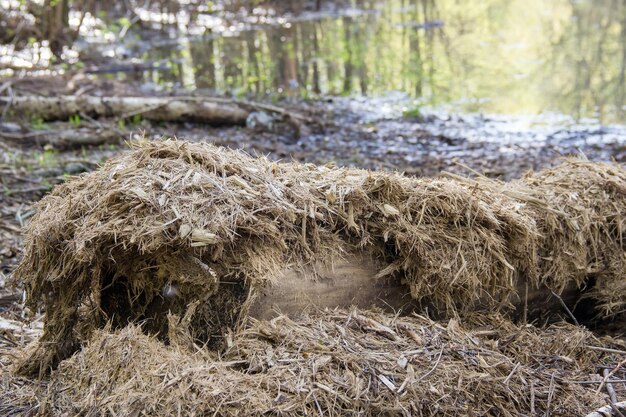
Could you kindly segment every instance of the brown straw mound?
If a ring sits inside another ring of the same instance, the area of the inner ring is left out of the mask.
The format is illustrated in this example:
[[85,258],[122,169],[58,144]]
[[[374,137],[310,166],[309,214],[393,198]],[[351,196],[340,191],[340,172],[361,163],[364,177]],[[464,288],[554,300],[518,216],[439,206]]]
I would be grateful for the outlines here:
[[[555,168],[507,184],[483,178],[472,180],[451,176],[435,179],[409,178],[399,174],[299,164],[278,164],[240,152],[212,146],[170,140],[137,144],[132,151],[111,160],[96,172],[83,175],[57,188],[37,204],[38,212],[26,229],[25,257],[13,275],[25,284],[30,305],[35,308],[42,300],[46,311],[45,333],[32,357],[24,363],[25,371],[48,368],[77,349],[79,341],[110,320],[118,327],[143,320],[147,331],[167,334],[166,311],[184,314],[190,304],[200,304],[193,319],[194,338],[206,342],[240,323],[257,288],[276,282],[285,268],[329,261],[348,252],[364,251],[382,264],[379,276],[403,276],[413,298],[444,311],[462,313],[478,308],[501,308],[509,303],[521,281],[536,287],[546,285],[559,294],[567,285],[593,285],[593,296],[607,315],[621,312],[626,305],[624,242],[623,234],[626,209],[626,172],[621,166],[570,160]],[[177,297],[163,297],[172,284],[176,289]]]
[[47,390],[42,388],[37,403],[28,397],[39,412],[45,411],[53,415],[124,416],[189,415],[242,416],[280,415],[291,416],[315,415],[338,416],[420,415],[427,416],[513,416],[528,415],[581,416],[607,403],[604,392],[596,393],[600,379],[595,364],[616,364],[615,356],[587,348],[602,346],[602,342],[583,329],[565,324],[554,325],[542,330],[528,325],[519,327],[498,315],[470,317],[463,327],[456,321],[436,322],[421,316],[399,317],[378,312],[354,311],[328,311],[294,321],[284,316],[270,321],[253,321],[247,329],[232,340],[229,347],[219,359],[201,349],[176,342],[168,346],[132,325],[112,333],[108,329],[95,331],[83,350],[60,364],[50,377]]

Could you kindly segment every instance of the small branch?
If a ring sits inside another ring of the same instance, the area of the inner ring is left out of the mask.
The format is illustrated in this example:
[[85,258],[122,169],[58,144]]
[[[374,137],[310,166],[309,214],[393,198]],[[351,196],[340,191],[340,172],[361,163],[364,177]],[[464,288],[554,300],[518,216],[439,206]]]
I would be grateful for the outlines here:
[[602,347],[594,346],[587,346],[586,348],[590,350],[598,351],[608,353],[618,354],[622,355],[626,355],[626,351],[622,350],[615,349]]
[[517,370],[521,364],[519,363],[521,362],[517,362],[514,367],[510,373],[503,382],[503,384],[508,386],[508,384],[511,378]]
[[438,358],[435,363],[431,369],[416,380],[415,383],[416,383],[424,379],[433,372],[435,371],[441,360],[443,352],[443,345],[440,351]]
[[610,381],[609,380],[609,373],[610,373],[608,369],[604,369],[603,374],[607,381],[606,384],[606,389],[609,396],[610,404],[613,409],[618,416],[620,417],[624,417],[623,413],[616,407],[616,403],[618,402],[616,393]]
[[546,417],[550,417],[551,413],[550,406],[551,408],[551,403],[554,395],[555,389],[555,380],[554,373],[553,373],[550,381],[546,411]]
[[606,375],[605,376],[599,387],[596,392],[596,394],[600,393],[600,392],[608,380],[625,364],[626,364],[626,359],[625,359],[618,363],[616,367]]
[[18,344],[12,340],[2,335],[0,335],[0,340],[2,340],[8,343],[13,346],[18,346]]
[[[568,381],[566,382],[572,384],[589,385],[594,385],[601,381],[595,380],[584,380],[582,381]],[[613,380],[608,380],[607,383],[621,383],[626,382],[626,379],[611,379]]]
[[579,323],[576,318],[572,312],[567,306],[563,299],[551,289],[550,290],[553,296],[557,298],[562,306],[574,323],[575,325],[579,326]]

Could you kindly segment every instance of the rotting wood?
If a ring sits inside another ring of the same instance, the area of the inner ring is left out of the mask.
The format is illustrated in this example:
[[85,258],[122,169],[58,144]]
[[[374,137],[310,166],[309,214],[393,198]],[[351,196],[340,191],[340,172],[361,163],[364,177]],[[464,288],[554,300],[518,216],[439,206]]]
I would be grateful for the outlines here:
[[15,144],[24,145],[31,145],[32,143],[45,144],[49,144],[57,148],[68,148],[84,146],[92,146],[104,144],[120,142],[124,139],[117,131],[111,129],[101,128],[90,128],[86,127],[80,128],[73,128],[54,130],[35,131],[24,133],[12,133],[0,131],[0,138]]
[[175,96],[171,97],[112,97],[78,96],[69,95],[53,97],[27,96],[0,96],[0,107],[4,107],[5,111],[9,109],[16,111],[34,113],[46,120],[66,120],[75,115],[99,117],[110,117],[125,118],[140,114],[145,119],[156,121],[191,121],[205,123],[212,125],[245,125],[248,115],[253,111],[263,111],[275,114],[298,130],[305,129],[305,125],[318,123],[311,118],[271,104],[217,97]]
[[[328,308],[347,308],[353,306],[364,308],[378,307],[386,311],[408,313],[425,306],[412,299],[409,288],[399,276],[376,277],[381,268],[368,254],[353,254],[329,266],[318,265],[302,269],[286,269],[279,279],[280,284],[265,289],[258,295],[249,312],[252,317],[263,319],[270,319],[279,315],[297,316],[307,311]],[[537,288],[531,285],[527,285],[528,281],[524,280],[517,283],[517,294],[525,294],[528,286],[527,300],[516,296],[510,297],[509,301],[516,312],[512,316],[523,317],[525,304],[531,306],[528,317],[533,318],[562,312],[561,303],[553,303],[554,291],[544,287]],[[573,305],[581,295],[575,285],[568,285],[559,296],[563,303]],[[432,307],[431,312],[438,311]],[[485,302],[487,311],[489,304]]]
[[178,97],[174,98],[164,97],[106,97],[84,96],[61,96],[53,97],[21,96],[9,97],[0,97],[0,106],[4,107],[9,106],[12,111],[22,113],[27,112],[36,114],[46,120],[66,120],[75,115],[83,113],[93,117],[129,117],[135,115],[140,115],[146,119],[154,121],[191,121],[205,123],[212,125],[244,125],[249,112],[236,104],[223,102],[217,102],[210,99],[205,99]]
[[281,313],[289,315],[297,315],[309,309],[317,309],[354,306],[363,307],[377,307],[387,309],[409,311],[416,307],[406,285],[401,284],[400,279],[387,278],[374,279],[378,270],[374,261],[363,257],[355,256],[338,262],[332,267],[317,266],[303,270],[290,269],[285,271],[280,279],[280,284],[266,289],[257,299],[251,308],[250,314],[254,317],[265,319],[274,317]]

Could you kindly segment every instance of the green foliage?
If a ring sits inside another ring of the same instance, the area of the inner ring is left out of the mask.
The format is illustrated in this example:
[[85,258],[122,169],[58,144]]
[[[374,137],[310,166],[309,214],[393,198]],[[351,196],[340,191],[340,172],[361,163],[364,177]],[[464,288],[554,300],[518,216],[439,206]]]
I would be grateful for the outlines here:
[[118,25],[123,26],[121,27],[127,26],[131,26],[132,24],[132,22],[127,17],[123,17],[118,19]]
[[423,119],[423,115],[421,111],[421,106],[414,106],[414,107],[407,109],[403,111],[403,117],[407,119],[416,119],[421,120]]
[[128,124],[131,128],[137,126],[141,124],[143,120],[143,118],[141,114],[136,114],[124,119],[118,119],[117,122],[117,126],[122,130],[126,129],[126,128]]
[[73,126],[78,126],[80,125],[82,121],[80,115],[77,114],[75,115],[70,116],[69,121],[70,125]]
[[135,114],[137,115],[133,115],[130,120],[133,125],[139,125],[142,121],[143,119],[141,114]]
[[31,119],[31,128],[34,130],[48,130],[49,126],[41,116],[36,116]]
[[49,147],[45,147],[43,152],[37,156],[37,161],[40,167],[52,167],[58,165],[58,152],[56,149]]

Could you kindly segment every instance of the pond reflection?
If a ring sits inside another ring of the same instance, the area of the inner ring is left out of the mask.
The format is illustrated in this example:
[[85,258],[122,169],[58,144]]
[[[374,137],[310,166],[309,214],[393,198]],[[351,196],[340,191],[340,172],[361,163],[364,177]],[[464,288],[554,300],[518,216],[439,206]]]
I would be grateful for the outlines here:
[[626,51],[626,3],[618,0],[556,0],[548,2],[540,0],[471,0],[460,2],[453,0],[391,0],[383,2],[361,0],[343,15],[323,16],[315,15],[274,26],[259,26],[243,32],[212,35],[152,46],[142,53],[145,60],[171,59],[171,71],[147,72],[140,76],[159,84],[176,84],[194,89],[214,91],[237,95],[314,97],[322,95],[358,95],[379,96],[391,91],[400,91],[417,100],[418,105],[442,108],[452,111],[516,114],[565,113],[578,119],[592,117],[606,123],[624,122]]

